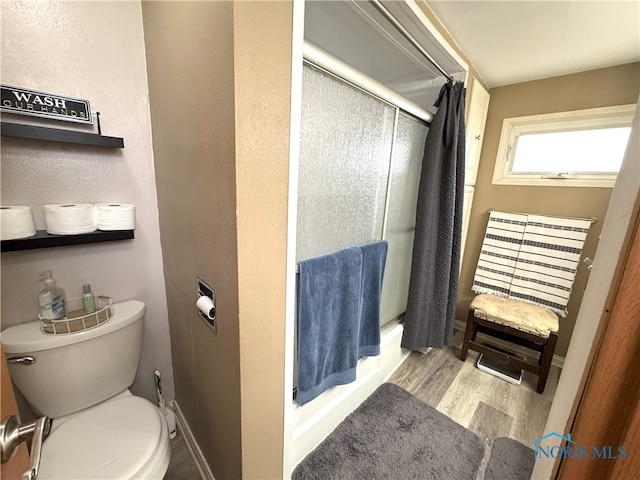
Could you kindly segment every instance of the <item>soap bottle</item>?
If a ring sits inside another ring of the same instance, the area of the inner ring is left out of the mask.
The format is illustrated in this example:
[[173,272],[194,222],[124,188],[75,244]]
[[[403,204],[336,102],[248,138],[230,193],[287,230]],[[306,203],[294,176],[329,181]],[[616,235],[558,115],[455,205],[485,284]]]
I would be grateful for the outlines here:
[[91,290],[91,286],[88,284],[84,284],[83,287],[83,298],[82,296],[84,313],[89,314],[94,313],[96,309],[94,296]]
[[52,277],[52,272],[49,270],[40,274],[40,281],[44,281],[44,288],[40,292],[38,297],[40,308],[40,315],[42,320],[59,320],[65,318],[66,314],[66,310],[64,298],[65,294],[63,289],[57,286],[56,280]]

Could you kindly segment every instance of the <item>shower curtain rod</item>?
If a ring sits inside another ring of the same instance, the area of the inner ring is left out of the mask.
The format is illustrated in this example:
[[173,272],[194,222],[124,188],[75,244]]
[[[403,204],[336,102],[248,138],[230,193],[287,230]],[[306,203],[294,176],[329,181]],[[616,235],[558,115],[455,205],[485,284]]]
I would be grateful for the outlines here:
[[453,76],[448,74],[419,43],[413,36],[393,15],[379,0],[368,0],[383,16],[389,20],[400,33],[438,70],[447,78],[455,83]]
[[[597,217],[591,217],[586,219],[584,218],[568,217],[564,217],[551,215],[539,214],[542,216],[546,216],[556,218],[569,218],[573,220],[590,220],[592,225],[596,224],[598,220]],[[529,214],[517,212],[509,212],[511,213],[523,215],[527,215]],[[487,212],[489,214],[494,211],[496,210],[494,209],[488,209]]]

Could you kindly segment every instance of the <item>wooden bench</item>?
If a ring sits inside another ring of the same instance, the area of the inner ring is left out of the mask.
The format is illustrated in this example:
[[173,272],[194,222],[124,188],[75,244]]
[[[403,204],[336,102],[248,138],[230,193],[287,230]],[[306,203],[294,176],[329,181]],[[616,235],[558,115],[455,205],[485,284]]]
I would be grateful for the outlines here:
[[[461,353],[461,360],[465,360],[469,349],[479,352],[488,357],[495,358],[520,369],[528,371],[538,375],[537,392],[542,393],[545,388],[558,336],[559,324],[557,315],[549,309],[487,294],[482,294],[475,297],[470,306]],[[539,353],[537,361],[531,363],[522,359],[491,347],[477,342],[476,337],[479,332],[486,335],[520,345]]]

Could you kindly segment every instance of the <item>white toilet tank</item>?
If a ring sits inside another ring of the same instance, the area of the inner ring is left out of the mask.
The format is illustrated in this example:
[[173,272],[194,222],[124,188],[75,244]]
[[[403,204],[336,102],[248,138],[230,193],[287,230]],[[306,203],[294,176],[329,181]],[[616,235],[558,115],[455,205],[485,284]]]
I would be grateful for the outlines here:
[[0,336],[6,358],[32,356],[36,361],[30,365],[13,363],[9,365],[10,376],[36,414],[54,418],[87,408],[126,390],[134,381],[142,346],[145,304],[139,301],[133,300],[111,305],[113,315],[111,319],[95,328],[77,333],[53,335],[42,333],[40,321],[36,321],[12,326],[3,331]]

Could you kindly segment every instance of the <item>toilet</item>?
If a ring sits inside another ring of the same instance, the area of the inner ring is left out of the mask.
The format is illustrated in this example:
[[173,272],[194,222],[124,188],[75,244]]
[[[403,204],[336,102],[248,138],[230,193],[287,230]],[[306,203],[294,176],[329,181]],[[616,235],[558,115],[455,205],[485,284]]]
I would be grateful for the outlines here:
[[37,416],[45,415],[52,419],[51,431],[43,446],[38,480],[139,479],[162,479],[168,467],[170,455],[169,433],[164,416],[154,404],[143,398],[134,396],[128,389],[134,381],[142,346],[145,303],[132,300],[111,305],[113,317],[97,327],[76,333],[53,335],[44,333],[38,321],[16,325],[3,330],[0,337],[7,359],[29,356],[36,360],[32,364],[9,363],[10,377]]

